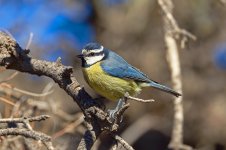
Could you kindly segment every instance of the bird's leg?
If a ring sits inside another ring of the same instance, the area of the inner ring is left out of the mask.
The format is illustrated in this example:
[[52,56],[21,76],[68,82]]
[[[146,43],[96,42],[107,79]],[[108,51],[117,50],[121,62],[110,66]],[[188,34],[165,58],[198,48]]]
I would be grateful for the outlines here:
[[114,108],[116,109],[110,109],[108,110],[110,121],[112,121],[112,122],[116,119],[117,115],[117,113],[126,103],[125,98],[123,98],[119,99],[119,100],[116,107]]

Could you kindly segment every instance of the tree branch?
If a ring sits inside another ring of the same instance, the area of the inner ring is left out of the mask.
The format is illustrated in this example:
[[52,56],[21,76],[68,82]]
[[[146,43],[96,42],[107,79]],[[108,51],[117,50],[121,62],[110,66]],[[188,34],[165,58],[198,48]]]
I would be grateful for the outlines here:
[[16,135],[20,135],[26,137],[26,138],[30,138],[38,141],[42,141],[42,143],[46,146],[48,150],[52,150],[54,149],[51,142],[51,137],[48,136],[42,133],[35,131],[27,129],[11,128],[7,128],[9,129],[0,129],[0,136]]
[[68,93],[78,105],[84,114],[85,118],[85,122],[88,129],[81,141],[77,149],[82,149],[87,150],[91,149],[92,146],[100,134],[104,131],[112,132],[118,130],[119,125],[116,126],[115,123],[111,123],[108,116],[99,106],[84,89],[80,85],[76,79],[73,75],[72,67],[65,66],[61,63],[60,59],[57,59],[56,62],[51,62],[42,60],[34,59],[28,55],[31,50],[26,49],[22,49],[16,41],[10,35],[5,32],[0,31],[0,66],[4,66],[7,69],[11,69],[36,75],[41,76],[46,76],[51,78],[64,90]]
[[[181,42],[181,48],[185,47],[185,42],[187,42],[189,38],[196,41],[196,37],[187,31],[183,29],[180,28],[177,23],[172,14],[173,12],[173,4],[171,0],[158,0],[158,3],[162,10],[163,14],[164,27],[165,35],[165,41],[167,52],[166,51],[167,59],[171,73],[171,77],[173,84],[173,88],[177,91],[181,93],[182,93],[182,80],[180,66],[180,62],[179,57],[178,50],[180,47],[177,46],[177,41]],[[174,99],[174,123],[172,135],[172,138],[168,147],[176,150],[183,149],[191,149],[191,147],[183,144],[183,123],[184,119],[183,112],[183,97],[181,96]]]
[[226,5],[226,0],[219,0],[220,3],[224,5]]
[[14,135],[18,136],[19,135],[24,137],[33,139],[37,141],[41,141],[46,147],[49,150],[54,150],[53,145],[52,147],[51,137],[47,136],[47,135],[33,130],[30,124],[29,124],[30,122],[39,121],[45,120],[49,118],[49,116],[45,115],[40,115],[42,116],[31,117],[25,118],[27,117],[19,118],[14,118],[0,119],[0,123],[14,123],[16,124],[20,123],[24,124],[25,129],[23,128],[15,127],[17,128],[12,128],[0,129],[0,136],[5,136]]
[[126,92],[125,97],[126,98],[139,102],[146,103],[154,102],[156,100],[152,99],[148,99],[146,100],[134,97],[130,96],[128,92],[127,94]]
[[130,146],[124,139],[117,135],[113,135],[114,139],[119,143],[127,150],[134,150],[133,147]]

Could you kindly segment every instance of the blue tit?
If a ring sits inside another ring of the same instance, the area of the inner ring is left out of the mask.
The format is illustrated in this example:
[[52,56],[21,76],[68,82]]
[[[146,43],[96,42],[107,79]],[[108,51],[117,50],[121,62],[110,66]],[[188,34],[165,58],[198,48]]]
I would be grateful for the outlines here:
[[[97,43],[89,43],[83,48],[82,53],[78,56],[82,62],[82,69],[84,77],[89,86],[100,95],[110,100],[116,101],[120,99],[123,99],[126,93],[129,93],[130,96],[134,96],[140,93],[143,87],[152,87],[171,94],[177,97],[181,95],[181,94],[165,86],[160,84],[157,82],[152,80],[138,69],[126,62],[121,56]],[[120,105],[122,104],[117,104]]]

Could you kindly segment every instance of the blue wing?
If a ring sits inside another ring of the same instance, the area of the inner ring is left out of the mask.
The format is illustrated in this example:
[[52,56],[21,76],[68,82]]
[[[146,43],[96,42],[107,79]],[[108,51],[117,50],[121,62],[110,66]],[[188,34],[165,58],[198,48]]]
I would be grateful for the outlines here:
[[179,96],[181,96],[181,94],[166,86],[162,85],[157,82],[150,79],[143,73],[136,68],[129,64],[121,57],[115,53],[111,51],[107,51],[107,58],[101,64],[102,69],[107,73],[112,76],[122,78],[132,79],[139,82],[143,82],[148,83],[148,85],[155,88],[160,90],[174,95],[178,97]]
[[108,51],[108,55],[106,56],[107,58],[101,64],[102,69],[107,73],[112,76],[122,78],[126,78],[135,80],[141,82],[151,82],[151,80],[143,73],[136,68],[129,64],[121,57],[115,53],[111,51]]

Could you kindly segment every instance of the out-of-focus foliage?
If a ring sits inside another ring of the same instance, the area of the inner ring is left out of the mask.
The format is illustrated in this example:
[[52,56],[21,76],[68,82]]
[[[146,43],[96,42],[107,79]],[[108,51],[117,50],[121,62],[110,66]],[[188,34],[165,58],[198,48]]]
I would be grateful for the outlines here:
[[0,15],[1,19],[0,23],[0,27],[9,30],[22,45],[26,45],[30,32],[34,33],[34,38],[32,42],[42,48],[51,47],[52,50],[57,50],[57,52],[53,51],[53,52],[46,51],[45,56],[47,55],[49,57],[44,57],[54,61],[57,57],[62,56],[63,52],[61,44],[64,43],[70,44],[71,47],[75,49],[81,49],[83,45],[95,39],[95,32],[93,27],[91,23],[91,19],[93,10],[91,3],[87,0],[81,1],[62,1],[58,0],[54,1],[36,0],[32,1],[28,0],[19,0],[15,1],[11,0],[0,0]]
[[102,1],[105,6],[112,6],[110,7],[123,4],[129,2],[128,0],[102,0]]
[[216,48],[215,55],[214,59],[217,66],[220,68],[225,70],[226,68],[226,44],[221,44],[223,45],[218,46],[218,48]]

